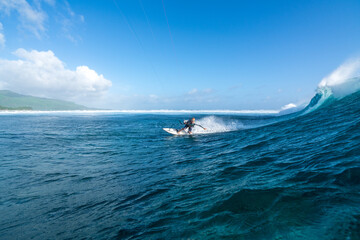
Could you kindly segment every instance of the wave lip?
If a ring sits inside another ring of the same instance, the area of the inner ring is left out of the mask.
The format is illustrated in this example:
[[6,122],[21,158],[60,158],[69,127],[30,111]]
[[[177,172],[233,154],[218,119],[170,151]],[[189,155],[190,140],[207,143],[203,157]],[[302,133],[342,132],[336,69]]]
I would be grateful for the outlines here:
[[316,91],[316,95],[312,98],[309,104],[305,109],[305,114],[318,108],[322,105],[328,100],[332,98],[340,99],[356,92],[360,90],[360,58],[347,61],[341,65],[336,69],[329,75],[321,80]]
[[318,90],[327,89],[325,88],[330,88],[333,96],[337,98],[341,98],[356,92],[360,90],[360,57],[359,59],[355,59],[347,61],[340,66],[336,69],[328,76],[322,79],[318,86]]
[[360,75],[360,57],[359,59],[355,59],[349,60],[342,64],[329,75],[326,77],[322,79],[318,86],[320,88],[327,86],[331,87],[340,85],[345,84],[351,79],[356,77]]

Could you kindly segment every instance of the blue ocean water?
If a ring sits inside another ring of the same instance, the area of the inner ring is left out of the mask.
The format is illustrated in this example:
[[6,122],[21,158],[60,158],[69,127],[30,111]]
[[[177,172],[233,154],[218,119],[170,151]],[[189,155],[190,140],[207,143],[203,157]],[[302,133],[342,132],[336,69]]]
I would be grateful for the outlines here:
[[322,95],[317,95],[305,110],[285,116],[195,115],[199,123],[208,128],[210,133],[190,136],[172,136],[163,131],[163,127],[180,127],[177,121],[189,118],[189,115],[145,114],[120,114],[116,113],[98,114],[49,113],[41,114],[0,114],[0,239],[360,239],[360,92],[341,98],[330,98],[320,102]]

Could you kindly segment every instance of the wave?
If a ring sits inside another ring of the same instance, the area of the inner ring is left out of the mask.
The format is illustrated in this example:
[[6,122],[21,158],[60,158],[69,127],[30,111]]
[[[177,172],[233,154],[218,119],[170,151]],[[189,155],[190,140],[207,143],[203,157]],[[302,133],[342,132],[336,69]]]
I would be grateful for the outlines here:
[[325,103],[335,99],[340,99],[356,92],[360,91],[360,59],[353,59],[347,61],[341,65],[336,69],[329,75],[321,80],[317,87],[316,94],[311,100],[307,107],[304,109],[306,114],[307,113],[315,110],[321,106]]

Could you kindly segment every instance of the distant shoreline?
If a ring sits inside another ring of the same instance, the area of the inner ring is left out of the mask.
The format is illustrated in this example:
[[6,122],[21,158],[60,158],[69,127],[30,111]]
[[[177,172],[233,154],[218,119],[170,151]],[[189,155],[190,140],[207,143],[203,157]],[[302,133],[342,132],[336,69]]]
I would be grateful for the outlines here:
[[276,114],[280,113],[280,110],[48,110],[50,111],[44,110],[0,110],[0,114],[39,114],[64,113],[87,114],[106,114],[110,113],[129,114],[185,114],[189,113],[194,114],[244,114],[265,115]]

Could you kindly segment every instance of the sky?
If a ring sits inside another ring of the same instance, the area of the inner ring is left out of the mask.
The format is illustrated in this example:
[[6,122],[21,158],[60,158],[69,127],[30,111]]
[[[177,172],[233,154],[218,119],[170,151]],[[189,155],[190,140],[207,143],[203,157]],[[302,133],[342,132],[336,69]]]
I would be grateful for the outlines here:
[[204,0],[86,0],[0,0],[0,88],[31,95],[72,101],[92,107],[123,110],[160,109],[210,110],[221,109],[233,110],[280,109],[284,107],[306,104],[315,93],[318,84],[343,62],[360,57],[360,0],[319,0],[315,1],[303,0],[242,0],[226,1]]

